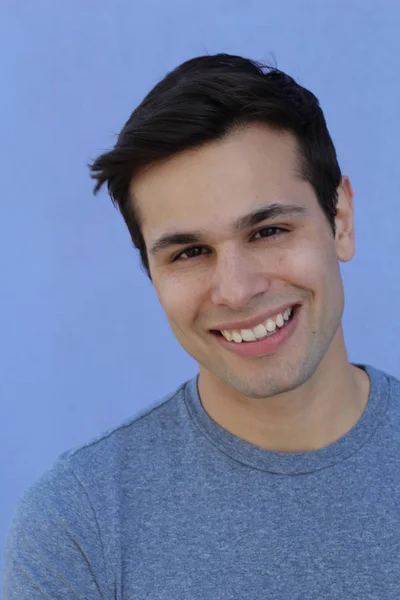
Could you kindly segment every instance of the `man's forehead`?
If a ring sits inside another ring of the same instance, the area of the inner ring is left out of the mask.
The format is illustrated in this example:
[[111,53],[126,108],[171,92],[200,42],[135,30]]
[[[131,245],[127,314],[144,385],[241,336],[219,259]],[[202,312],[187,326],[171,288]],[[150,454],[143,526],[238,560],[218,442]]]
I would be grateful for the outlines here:
[[[176,228],[190,230],[215,226],[236,229],[234,223],[268,203],[289,203],[309,194],[309,190],[304,194],[304,180],[297,166],[298,161],[285,154],[285,159],[275,168],[266,165],[255,152],[251,151],[253,158],[242,155],[241,151],[229,161],[203,159],[210,145],[206,144],[203,148],[197,148],[187,151],[148,168],[133,179],[130,186],[131,198],[143,229],[151,230],[152,237]],[[214,142],[214,148],[225,142],[223,141]],[[288,145],[286,140],[284,146],[287,151]],[[272,132],[272,135],[283,135]]]
[[205,142],[201,145],[181,151],[147,166],[136,174],[131,184],[136,191],[136,195],[145,195],[149,192],[166,186],[183,188],[210,182],[213,186],[216,180],[222,183],[241,179],[247,174],[253,179],[256,172],[276,174],[278,164],[280,171],[284,172],[286,177],[298,177],[298,167],[300,150],[296,138],[290,133],[286,131],[277,131],[264,124],[256,123],[234,130],[223,137]]

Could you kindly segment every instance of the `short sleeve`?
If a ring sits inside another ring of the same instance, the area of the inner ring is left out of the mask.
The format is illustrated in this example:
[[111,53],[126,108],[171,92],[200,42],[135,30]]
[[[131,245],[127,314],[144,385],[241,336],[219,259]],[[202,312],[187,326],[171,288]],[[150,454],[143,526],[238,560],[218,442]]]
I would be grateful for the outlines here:
[[6,537],[3,571],[3,600],[105,600],[110,597],[107,588],[107,578],[103,550],[96,518],[90,499],[68,464],[61,460],[24,493],[17,506],[12,523]]

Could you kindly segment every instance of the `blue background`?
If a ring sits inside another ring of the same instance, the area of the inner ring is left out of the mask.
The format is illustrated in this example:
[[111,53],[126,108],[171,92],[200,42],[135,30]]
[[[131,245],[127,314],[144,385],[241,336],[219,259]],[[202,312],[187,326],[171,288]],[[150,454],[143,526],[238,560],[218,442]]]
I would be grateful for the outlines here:
[[350,361],[368,363],[400,377],[400,234],[399,108],[400,104],[400,2],[385,0],[242,0],[145,0],[71,0],[67,2],[3,0],[0,8],[1,114],[0,330],[0,549],[16,503],[23,490],[54,462],[61,452],[83,442],[154,402],[196,373],[196,364],[176,343],[150,284],[141,269],[123,220],[104,191],[94,198],[86,164],[115,143],[115,137],[135,106],[168,70],[198,54],[221,52],[236,53],[268,62],[274,61],[319,97],[336,147],[343,172],[350,176],[355,192],[357,254],[353,261],[342,266],[346,295],[344,326]]

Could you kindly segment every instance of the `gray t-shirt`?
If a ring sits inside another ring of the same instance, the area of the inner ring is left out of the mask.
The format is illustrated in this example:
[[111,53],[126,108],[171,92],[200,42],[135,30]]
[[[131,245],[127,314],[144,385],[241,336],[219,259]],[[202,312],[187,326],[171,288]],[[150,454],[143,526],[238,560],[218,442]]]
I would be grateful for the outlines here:
[[4,572],[4,600],[172,600],[237,599],[244,600],[399,599],[400,587],[400,381],[369,365],[357,365],[366,370],[371,380],[371,394],[364,413],[351,431],[332,445],[313,452],[293,454],[274,453],[245,442],[217,425],[202,408],[195,378],[156,405],[85,446],[63,453],[54,466],[27,490],[20,501],[6,541]]

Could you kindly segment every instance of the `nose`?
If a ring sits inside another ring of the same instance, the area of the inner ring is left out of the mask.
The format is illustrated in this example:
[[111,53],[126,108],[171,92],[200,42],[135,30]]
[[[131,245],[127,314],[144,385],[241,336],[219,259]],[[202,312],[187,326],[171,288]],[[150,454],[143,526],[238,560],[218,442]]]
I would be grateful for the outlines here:
[[236,254],[234,255],[226,256],[218,260],[213,274],[211,283],[212,287],[212,301],[214,304],[227,306],[237,311],[246,308],[255,297],[268,291],[270,284],[270,280],[264,269],[260,269],[260,264],[251,257]]

